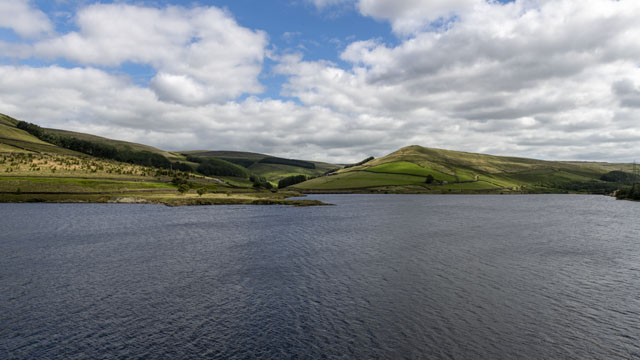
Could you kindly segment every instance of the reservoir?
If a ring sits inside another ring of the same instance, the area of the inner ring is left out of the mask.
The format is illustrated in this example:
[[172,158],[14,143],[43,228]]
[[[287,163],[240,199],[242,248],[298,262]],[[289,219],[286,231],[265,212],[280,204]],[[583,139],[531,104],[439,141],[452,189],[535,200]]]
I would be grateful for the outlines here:
[[640,359],[640,204],[601,196],[557,195],[319,195],[310,197],[336,206],[298,208],[285,206],[231,206],[171,207],[137,204],[0,204],[0,358],[100,359],[105,358],[325,358],[542,359]]

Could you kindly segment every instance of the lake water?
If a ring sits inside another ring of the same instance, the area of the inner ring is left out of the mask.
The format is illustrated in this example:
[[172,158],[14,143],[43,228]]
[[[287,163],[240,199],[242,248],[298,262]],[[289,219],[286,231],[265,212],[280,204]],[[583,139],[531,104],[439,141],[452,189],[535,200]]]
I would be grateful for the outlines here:
[[640,203],[617,201],[609,197],[558,195],[516,196],[325,195],[311,197],[338,205],[330,207],[241,206],[169,207],[150,205],[97,204],[0,204],[0,358],[172,358],[343,358],[542,359],[627,359],[640,357]]

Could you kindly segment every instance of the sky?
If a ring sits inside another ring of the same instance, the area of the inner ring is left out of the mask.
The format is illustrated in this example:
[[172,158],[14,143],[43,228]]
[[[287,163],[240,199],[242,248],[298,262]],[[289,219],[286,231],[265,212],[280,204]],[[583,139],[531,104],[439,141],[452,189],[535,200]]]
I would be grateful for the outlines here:
[[387,154],[408,145],[554,160],[630,162],[640,158],[640,1],[634,0],[231,0],[188,1],[0,0],[0,113],[44,126],[83,132],[151,145],[168,150],[231,150],[260,152],[278,156],[344,163]]

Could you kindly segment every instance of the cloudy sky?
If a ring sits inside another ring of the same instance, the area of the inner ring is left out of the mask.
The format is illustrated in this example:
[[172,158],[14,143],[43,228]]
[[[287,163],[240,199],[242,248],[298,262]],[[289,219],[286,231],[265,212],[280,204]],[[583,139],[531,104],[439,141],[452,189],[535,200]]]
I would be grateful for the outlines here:
[[278,0],[142,1],[0,0],[0,113],[43,125],[149,144],[168,150],[201,149],[245,150],[308,159],[347,162],[384,154],[410,144],[501,155],[517,155],[544,159],[626,161],[640,158],[640,0]]

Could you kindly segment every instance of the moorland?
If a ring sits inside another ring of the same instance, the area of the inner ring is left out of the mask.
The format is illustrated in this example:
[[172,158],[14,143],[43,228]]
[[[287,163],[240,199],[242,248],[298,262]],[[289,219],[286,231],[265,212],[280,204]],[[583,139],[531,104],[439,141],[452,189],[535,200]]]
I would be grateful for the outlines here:
[[50,129],[0,114],[0,202],[111,202],[158,203],[168,205],[231,204],[265,204],[318,205],[319,201],[289,198],[311,193],[387,193],[498,194],[582,193],[616,195],[620,198],[640,200],[640,188],[634,164],[624,163],[549,161],[516,157],[497,156],[431,148],[414,145],[405,147],[380,158],[369,157],[356,163],[342,164],[286,158],[251,152],[208,150],[165,151],[151,146],[65,130]]

